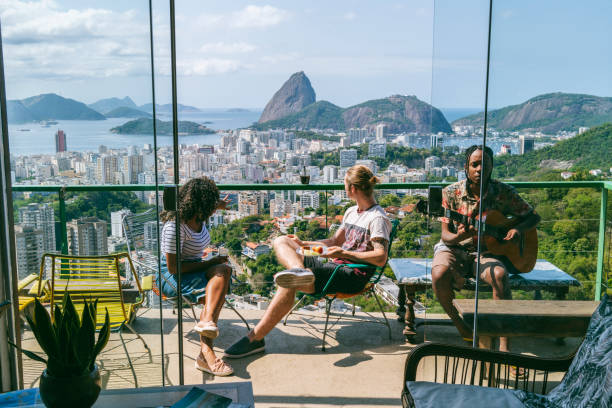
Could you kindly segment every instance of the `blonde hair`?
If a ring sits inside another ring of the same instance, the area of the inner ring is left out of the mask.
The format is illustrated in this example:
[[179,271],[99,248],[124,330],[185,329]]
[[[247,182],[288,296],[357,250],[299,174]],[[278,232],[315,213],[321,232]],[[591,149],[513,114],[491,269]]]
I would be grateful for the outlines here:
[[357,189],[368,195],[373,194],[374,186],[380,182],[379,178],[375,176],[369,168],[363,165],[355,165],[347,170],[346,177],[347,183],[350,189],[351,184]]

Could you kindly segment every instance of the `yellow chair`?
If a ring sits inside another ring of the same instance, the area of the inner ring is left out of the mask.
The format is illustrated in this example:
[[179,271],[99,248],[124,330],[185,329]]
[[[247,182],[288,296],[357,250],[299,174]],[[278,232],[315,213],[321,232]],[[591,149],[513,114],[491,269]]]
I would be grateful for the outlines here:
[[[46,253],[42,256],[39,280],[39,296],[43,293],[40,283],[47,279],[49,283],[49,300],[51,311],[57,306],[61,307],[64,293],[69,293],[77,311],[81,313],[85,299],[98,299],[96,322],[96,330],[100,329],[104,323],[106,310],[108,310],[110,321],[111,332],[118,332],[133,375],[136,388],[138,384],[134,368],[122,335],[122,330],[125,326],[142,341],[145,348],[150,354],[150,349],[143,338],[134,330],[130,324],[133,320],[137,309],[143,302],[143,290],[130,258],[127,253],[119,253],[101,256],[74,256],[51,253]],[[128,302],[124,300],[120,270],[122,265],[131,272],[138,290],[139,296],[132,301]]]

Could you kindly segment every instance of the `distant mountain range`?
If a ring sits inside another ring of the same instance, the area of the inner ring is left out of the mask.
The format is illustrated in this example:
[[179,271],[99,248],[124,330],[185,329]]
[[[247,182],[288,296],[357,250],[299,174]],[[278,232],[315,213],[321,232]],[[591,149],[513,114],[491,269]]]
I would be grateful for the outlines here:
[[274,95],[265,108],[258,122],[252,126],[257,129],[284,128],[307,129],[333,129],[337,131],[343,131],[352,128],[368,128],[373,129],[380,124],[385,124],[388,132],[410,132],[433,133],[441,132],[450,133],[452,130],[441,111],[413,96],[395,95],[383,99],[371,100],[346,108],[342,108],[327,101],[321,101],[315,102],[315,93],[306,75],[302,71],[292,75]]
[[[45,120],[102,120],[117,117],[151,118],[152,104],[145,104],[138,107],[130,97],[102,99],[89,105],[51,93],[34,96],[20,100],[7,100],[7,112],[9,123],[20,123],[35,122]],[[178,104],[178,111],[182,113],[187,112],[202,112],[197,108],[186,105]],[[163,105],[157,105],[157,112],[163,114],[171,113],[172,107],[171,103]]]
[[31,97],[21,100],[11,100],[7,101],[7,114],[10,123],[23,123],[36,121],[57,119],[66,120],[103,120],[107,117],[92,109],[83,103],[51,93]]
[[[119,134],[134,134],[151,135],[153,132],[153,119],[140,118],[135,120],[130,121],[120,126],[115,127],[111,129],[111,132]],[[203,125],[194,122],[186,121],[178,121],[178,130],[179,134],[186,134],[190,135],[201,134],[210,134],[215,133],[215,131]],[[158,135],[172,135],[172,121],[162,121],[158,119],[156,122],[156,131]]]
[[97,102],[88,105],[90,108],[95,110],[100,113],[106,115],[107,113],[119,108],[127,107],[128,108],[137,109],[138,107],[128,95],[122,99],[116,98],[116,97],[98,100]]
[[[539,131],[549,134],[553,134],[563,130],[572,131],[577,131],[579,127],[592,127],[608,122],[612,122],[612,98],[580,94],[572,94],[557,92],[534,97],[521,104],[506,107],[488,112],[488,126],[501,130],[524,130]],[[452,125],[470,125],[483,127],[484,116],[482,112],[453,121]]]

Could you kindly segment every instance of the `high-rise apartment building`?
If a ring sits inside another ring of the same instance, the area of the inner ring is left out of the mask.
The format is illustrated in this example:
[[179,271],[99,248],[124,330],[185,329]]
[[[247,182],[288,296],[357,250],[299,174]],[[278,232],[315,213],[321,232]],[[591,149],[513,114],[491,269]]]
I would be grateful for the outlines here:
[[373,157],[384,158],[386,155],[386,151],[387,147],[386,140],[382,139],[378,139],[370,142],[368,146],[368,157]]
[[338,167],[333,165],[327,165],[323,167],[323,182],[326,183],[334,183],[338,178]]
[[124,158],[124,171],[126,175],[129,184],[138,184],[138,175],[144,171],[144,159],[142,155],[130,155]]
[[383,123],[381,123],[376,126],[376,138],[377,140],[381,140],[385,139],[386,133],[386,125]]
[[30,203],[26,206],[19,208],[19,220],[21,225],[30,227],[42,231],[43,242],[42,247],[45,252],[54,251],[56,250],[55,230],[55,221],[53,208],[47,204]]
[[107,232],[107,223],[94,217],[83,217],[67,222],[68,242],[68,248],[69,254],[86,256],[91,255],[105,255],[108,253]]
[[34,273],[38,274],[40,270],[40,264],[44,251],[44,235],[42,230],[30,226],[20,225],[15,225],[15,238],[18,276],[20,280],[28,275]]
[[530,151],[534,150],[535,142],[534,138],[527,137],[523,135],[520,135],[519,138],[520,141],[519,146],[519,154],[524,154]]
[[350,144],[363,142],[363,140],[369,136],[369,132],[367,128],[352,128],[350,129],[349,130],[349,140]]
[[316,209],[320,207],[319,193],[315,191],[313,192],[303,192],[300,198],[300,204],[303,209],[306,208],[311,208]]
[[115,173],[118,172],[118,156],[105,155],[98,158],[97,161],[97,169],[96,176],[97,180],[103,184],[113,184],[115,180]]
[[58,130],[55,135],[56,153],[64,152],[67,151],[66,135],[64,131],[62,130]]
[[[144,239],[144,249],[151,251],[157,251],[157,241],[158,234],[157,221],[149,221],[143,224],[144,229],[143,233]],[[160,220],[159,228],[160,233],[164,225]]]
[[431,172],[433,168],[440,167],[441,163],[441,159],[439,157],[435,156],[430,156],[425,159],[425,171],[427,172]]
[[124,216],[132,214],[130,210],[125,208],[119,211],[111,212],[111,236],[115,237],[120,238],[124,236],[123,232],[123,228],[122,221]]
[[344,168],[353,166],[354,165],[356,160],[357,160],[357,151],[354,149],[348,149],[344,150],[340,150],[340,167],[344,167]]

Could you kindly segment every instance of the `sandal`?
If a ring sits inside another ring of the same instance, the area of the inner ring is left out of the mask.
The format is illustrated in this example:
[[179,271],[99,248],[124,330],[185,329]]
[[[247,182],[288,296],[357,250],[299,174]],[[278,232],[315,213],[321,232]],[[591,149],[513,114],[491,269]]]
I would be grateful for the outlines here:
[[211,367],[202,356],[200,353],[197,358],[195,362],[195,368],[201,371],[217,376],[228,376],[233,374],[234,372],[233,368],[223,360],[221,358],[217,358]]
[[210,321],[204,322],[200,321],[194,326],[194,330],[203,336],[212,339],[216,338],[219,334],[219,330],[215,322]]

